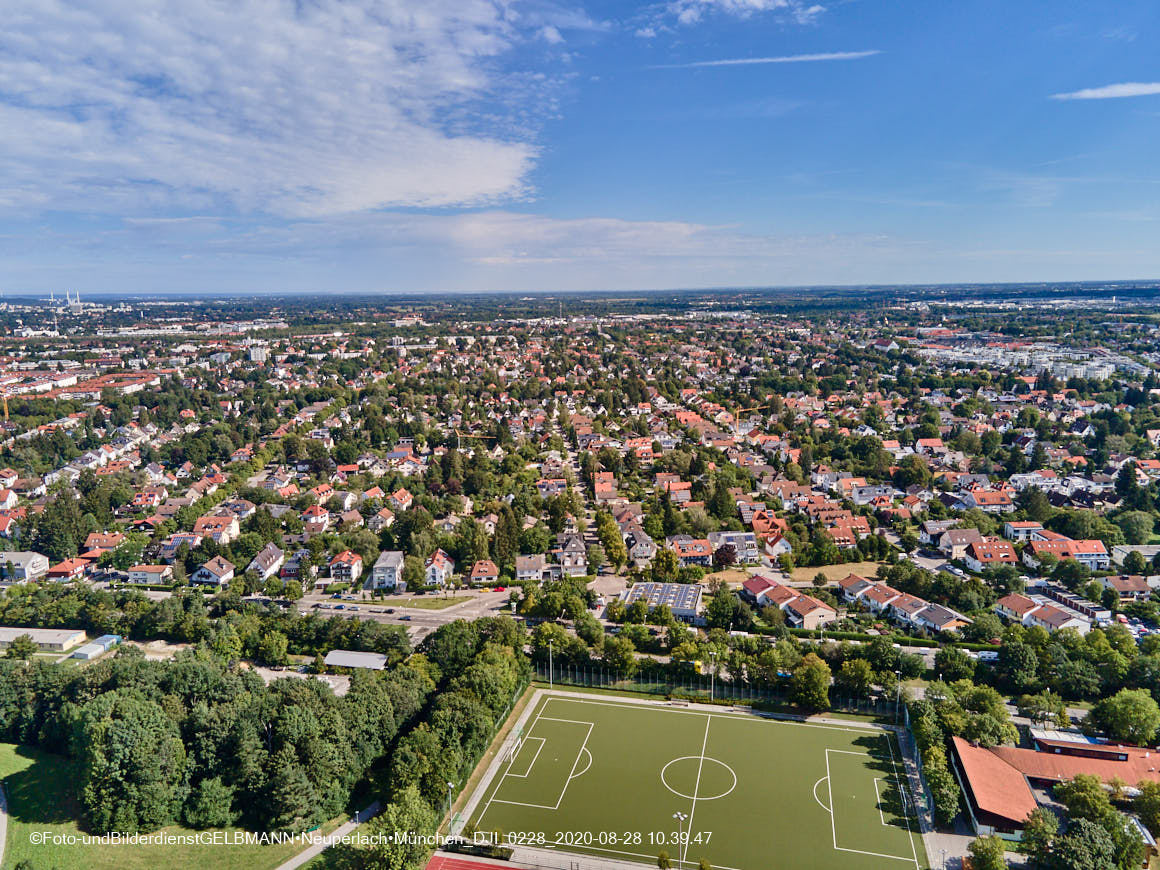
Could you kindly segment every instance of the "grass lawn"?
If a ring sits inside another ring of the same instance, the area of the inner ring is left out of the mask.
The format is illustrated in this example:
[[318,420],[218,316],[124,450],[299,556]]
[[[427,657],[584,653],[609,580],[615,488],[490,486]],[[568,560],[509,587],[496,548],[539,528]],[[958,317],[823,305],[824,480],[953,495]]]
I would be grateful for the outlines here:
[[879,565],[884,563],[864,561],[835,565],[795,568],[791,576],[793,581],[798,582],[810,581],[820,572],[824,574],[831,583],[842,579],[851,573],[873,580],[876,576]]
[[[83,834],[76,821],[80,813],[75,766],[71,760],[32,748],[0,743],[0,776],[5,784],[10,812],[3,870],[9,870],[25,859],[36,868],[55,868],[59,870],[154,870],[166,867],[195,867],[201,870],[262,870],[275,867],[306,847],[302,843],[222,845],[128,845],[86,844],[79,842]],[[70,844],[32,844],[30,837],[34,832],[77,837],[77,842]],[[192,836],[196,831],[172,825],[158,833]],[[339,822],[331,822],[324,830],[332,830]]]
[[730,586],[738,586],[748,580],[750,575],[749,571],[743,568],[729,568],[723,570],[705,575],[703,582],[707,584],[716,581],[720,581],[724,582]]
[[[900,789],[905,782],[896,744],[886,731],[829,724],[780,721],[685,707],[640,705],[608,698],[543,696],[524,726],[518,750],[507,755],[473,812],[474,828],[565,851],[617,858],[655,867],[661,850],[676,862],[682,851],[689,867],[706,858],[717,870],[873,870],[929,867],[915,819],[904,814]],[[687,815],[680,830],[674,812]]]
[[430,610],[441,610],[460,603],[471,600],[471,596],[453,596],[431,596],[415,597],[379,602],[384,606],[400,606],[410,608]]

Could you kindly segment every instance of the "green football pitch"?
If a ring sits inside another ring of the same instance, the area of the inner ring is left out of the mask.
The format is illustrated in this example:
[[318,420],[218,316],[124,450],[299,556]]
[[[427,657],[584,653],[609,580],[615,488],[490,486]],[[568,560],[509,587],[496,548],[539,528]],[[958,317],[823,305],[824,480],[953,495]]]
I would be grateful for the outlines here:
[[873,870],[928,866],[909,798],[900,791],[905,780],[897,747],[888,731],[835,724],[793,722],[682,707],[639,704],[608,697],[544,695],[506,744],[493,779],[482,791],[469,819],[477,833],[498,833],[501,842],[639,862],[656,867],[659,852],[667,852],[675,866],[695,867],[702,858],[720,870]]

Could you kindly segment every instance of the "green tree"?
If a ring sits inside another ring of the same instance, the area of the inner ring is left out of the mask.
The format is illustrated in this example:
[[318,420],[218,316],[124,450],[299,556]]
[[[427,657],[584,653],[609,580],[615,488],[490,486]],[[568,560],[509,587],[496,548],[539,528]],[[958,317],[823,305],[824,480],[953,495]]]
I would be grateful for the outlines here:
[[7,648],[5,654],[5,658],[14,659],[29,660],[38,652],[39,648],[31,636],[27,634],[22,634],[13,639]]
[[1134,545],[1147,544],[1151,538],[1154,527],[1154,516],[1148,512],[1137,510],[1131,510],[1117,516],[1114,522],[1123,532],[1126,543]]
[[185,823],[192,828],[217,828],[226,827],[233,824],[237,816],[233,808],[234,788],[224,783],[218,776],[200,781],[193,789],[184,806]]
[[1147,573],[1148,569],[1147,561],[1141,553],[1137,551],[1130,551],[1125,557],[1122,564],[1123,569],[1126,574],[1133,575],[1142,575]]
[[604,664],[609,668],[627,677],[631,677],[637,670],[638,664],[635,654],[635,647],[629,639],[613,636],[608,636],[604,640],[601,657]]
[[308,827],[315,819],[320,801],[318,794],[292,747],[284,746],[271,758],[268,794],[268,817],[276,830],[299,831]]
[[258,658],[266,664],[272,666],[285,666],[288,662],[288,640],[286,635],[278,631],[266,631],[261,637],[257,652]]
[[1143,822],[1154,835],[1160,831],[1160,783],[1148,780],[1143,780],[1137,784],[1138,795],[1133,802],[1133,809],[1139,816]]
[[943,646],[936,653],[934,661],[936,672],[940,675],[940,679],[950,682],[965,679],[971,679],[975,671],[975,661],[963,650],[957,647]]
[[1006,870],[1008,865],[1004,857],[1004,850],[1003,840],[995,835],[985,837],[978,837],[969,844],[968,851],[971,857],[971,864],[972,870]]
[[829,694],[831,679],[831,671],[828,665],[814,653],[808,653],[792,674],[790,685],[790,698],[796,704],[808,710],[817,711],[830,709]]
[[675,552],[667,548],[660,548],[655,554],[651,563],[651,572],[653,580],[657,582],[670,582],[676,579],[679,567],[678,557]]
[[868,660],[857,658],[844,661],[834,679],[835,687],[846,694],[857,697],[864,697],[869,695],[873,682],[873,672]]
[[94,832],[134,832],[155,830],[174,821],[182,802],[187,758],[178,728],[157,703],[145,699],[134,689],[118,689],[98,696],[85,705],[79,715],[77,747],[80,771],[79,784],[87,827]]
[[1145,689],[1123,689],[1114,696],[1101,700],[1094,706],[1089,715],[1093,724],[1114,740],[1143,746],[1152,744],[1160,725],[1160,706]]
[[379,816],[370,823],[371,833],[381,835],[376,838],[376,844],[366,851],[366,863],[362,865],[372,870],[407,870],[424,866],[429,856],[430,847],[424,844],[423,837],[434,833],[437,823],[437,816],[434,810],[428,805],[414,785],[409,785],[396,793]]

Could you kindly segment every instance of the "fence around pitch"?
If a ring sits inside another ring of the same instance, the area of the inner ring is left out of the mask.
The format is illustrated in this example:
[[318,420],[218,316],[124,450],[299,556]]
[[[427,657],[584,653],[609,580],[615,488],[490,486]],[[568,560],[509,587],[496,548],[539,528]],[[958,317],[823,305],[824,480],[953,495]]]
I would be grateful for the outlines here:
[[[536,663],[536,677],[541,681],[563,686],[610,689],[667,698],[672,696],[700,701],[712,700],[718,703],[792,705],[784,688],[776,686],[756,686],[748,683],[717,679],[698,674],[678,676],[650,670],[628,675],[599,666],[583,667],[556,664],[549,670],[547,663]],[[830,694],[830,710],[870,715],[894,719],[900,710],[893,699],[844,696],[832,688]]]

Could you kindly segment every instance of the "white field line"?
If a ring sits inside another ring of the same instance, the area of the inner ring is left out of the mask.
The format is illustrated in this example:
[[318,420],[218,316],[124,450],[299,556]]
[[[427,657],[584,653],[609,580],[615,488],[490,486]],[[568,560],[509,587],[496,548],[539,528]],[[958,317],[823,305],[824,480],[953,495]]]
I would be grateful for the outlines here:
[[712,715],[706,716],[706,725],[700,755],[697,778],[693,793],[692,804],[688,821],[687,835],[682,852],[682,863],[683,865],[687,854],[688,842],[692,835],[692,827],[695,814],[699,790],[699,786],[702,773],[709,730],[712,720]]
[[[515,778],[527,778],[530,774],[539,755],[546,743],[546,739],[537,737],[526,737],[523,742],[534,741],[538,741],[538,745],[535,753],[525,772],[521,774],[508,772],[503,776]],[[516,753],[516,758],[522,752],[523,746],[520,751]]]
[[879,787],[880,778],[875,777],[873,781],[874,781],[876,796],[876,805],[879,811],[881,824],[887,826],[882,809],[882,800]]
[[886,733],[885,737],[890,755],[893,773],[899,792],[900,808],[902,813],[907,827],[908,837],[912,850],[913,859],[917,870],[920,868],[909,822],[909,814],[907,810],[906,796],[899,778],[894,759],[892,744],[890,740],[890,735]]
[[[492,803],[496,800],[496,796],[515,761],[513,756],[508,762],[504,773],[495,784],[490,797],[484,807],[478,818],[478,827],[485,830],[483,823],[487,813]],[[529,727],[524,733],[529,736],[547,705],[547,701],[545,701]]]
[[[831,818],[833,842],[833,849],[843,851],[870,856],[910,862],[913,860],[917,865],[917,860],[909,857],[837,846],[836,837],[836,813],[831,811]],[[832,752],[844,752],[840,750],[833,750],[825,749],[828,786],[831,806],[833,806],[832,795],[832,782],[829,778],[830,772],[828,755]],[[846,752],[843,754],[867,754]],[[913,852],[913,841],[911,844]]]
[[571,703],[613,707],[621,709],[636,709],[661,711],[680,715],[709,716],[738,721],[747,721],[791,725],[799,725],[815,728],[861,734],[874,733],[881,733],[883,729],[879,726],[845,727],[792,719],[771,718],[755,714],[731,714],[724,712],[708,712],[696,709],[678,709],[665,706],[631,703],[617,703],[595,700],[580,696],[569,696],[553,695],[548,699]]

